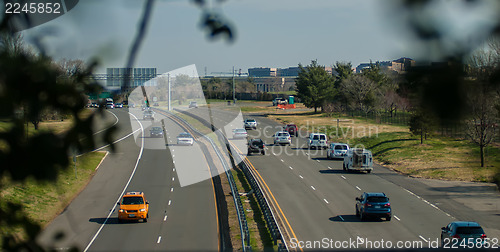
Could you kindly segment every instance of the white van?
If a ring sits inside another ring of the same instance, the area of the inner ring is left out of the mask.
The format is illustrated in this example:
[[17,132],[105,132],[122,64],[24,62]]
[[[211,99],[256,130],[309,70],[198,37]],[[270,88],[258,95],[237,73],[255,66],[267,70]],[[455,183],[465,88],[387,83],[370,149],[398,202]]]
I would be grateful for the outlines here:
[[373,169],[373,159],[371,151],[361,148],[353,148],[348,150],[346,155],[344,157],[343,166],[343,170],[346,171],[365,171],[369,174]]
[[327,138],[326,134],[318,133],[312,133],[309,135],[308,144],[308,148],[310,149],[315,148],[324,148],[324,149],[328,148],[327,139]]

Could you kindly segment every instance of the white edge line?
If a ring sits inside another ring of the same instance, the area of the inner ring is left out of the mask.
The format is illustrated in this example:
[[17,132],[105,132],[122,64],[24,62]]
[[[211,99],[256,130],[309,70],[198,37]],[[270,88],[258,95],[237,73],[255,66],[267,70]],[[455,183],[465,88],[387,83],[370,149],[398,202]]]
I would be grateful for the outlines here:
[[[141,138],[141,145],[140,152],[136,161],[135,167],[134,168],[130,177],[117,200],[115,202],[118,202],[125,192],[133,177],[134,176],[140,160],[142,156],[144,148],[144,138]],[[101,231],[104,226],[107,222],[111,215],[114,211],[117,205],[114,203],[112,209],[109,213],[104,222],[100,227],[87,246],[84,250],[84,252],[88,251],[88,250]],[[144,132],[143,126],[142,125],[135,115],[134,115],[129,112],[127,112],[131,115],[136,119],[140,126],[142,133]]]
[[118,117],[115,114],[108,110],[105,111],[109,113],[110,113],[114,116],[116,120],[114,124],[102,130],[98,131],[92,134],[94,135],[98,134],[107,130],[116,125],[119,121]]
[[106,151],[105,155],[95,169],[95,170],[99,170],[98,169],[109,153],[110,152]]

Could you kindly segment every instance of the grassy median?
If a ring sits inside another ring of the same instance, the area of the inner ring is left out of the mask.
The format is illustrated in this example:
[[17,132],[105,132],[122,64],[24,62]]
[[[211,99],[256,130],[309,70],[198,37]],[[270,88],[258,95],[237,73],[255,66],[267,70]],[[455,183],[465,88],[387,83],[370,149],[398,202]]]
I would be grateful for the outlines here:
[[[2,200],[0,207],[5,207],[4,203],[7,201],[23,205],[23,209],[29,218],[39,224],[43,227],[50,223],[53,219],[65,209],[69,204],[85,187],[95,173],[97,167],[105,155],[105,152],[92,152],[83,155],[76,158],[76,170],[72,158],[69,166],[59,174],[56,182],[39,182],[32,179],[29,179],[23,183],[15,183],[6,178],[3,181],[5,188],[0,192]],[[15,233],[19,239],[23,239],[25,235],[20,227],[7,226],[9,227],[0,227],[2,234],[11,233]]]

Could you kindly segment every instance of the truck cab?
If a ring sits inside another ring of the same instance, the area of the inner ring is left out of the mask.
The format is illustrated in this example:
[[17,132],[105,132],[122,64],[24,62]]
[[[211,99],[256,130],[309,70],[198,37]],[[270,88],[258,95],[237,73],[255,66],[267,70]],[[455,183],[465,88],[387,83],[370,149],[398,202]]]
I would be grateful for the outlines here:
[[373,159],[371,151],[367,150],[363,148],[353,148],[349,149],[344,157],[343,166],[343,171],[365,171],[369,174],[373,169]]

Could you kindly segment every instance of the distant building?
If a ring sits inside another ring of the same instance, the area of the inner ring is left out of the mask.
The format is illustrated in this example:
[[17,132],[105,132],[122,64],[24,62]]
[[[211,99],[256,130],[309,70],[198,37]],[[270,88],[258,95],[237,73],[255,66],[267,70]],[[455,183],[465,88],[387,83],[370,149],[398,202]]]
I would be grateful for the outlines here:
[[248,69],[249,78],[250,77],[276,77],[277,69],[275,68],[267,68],[261,67],[259,68],[252,68]]
[[409,58],[401,58],[396,60],[390,61],[378,61],[374,63],[363,63],[359,64],[356,68],[356,73],[361,73],[366,69],[370,68],[371,64],[377,64],[380,66],[381,70],[388,72],[394,72],[400,74],[405,73],[409,69],[414,66],[415,66],[415,61]]
[[150,80],[154,79],[157,75],[157,68],[107,68],[106,75],[106,89],[121,89],[124,85],[127,80],[129,88],[134,88],[140,86],[156,86],[156,82]]
[[[277,68],[265,68],[261,67],[259,68],[252,68],[248,69],[249,77],[298,77],[300,71],[299,67]],[[325,67],[325,70],[331,75],[333,71],[332,67]]]

